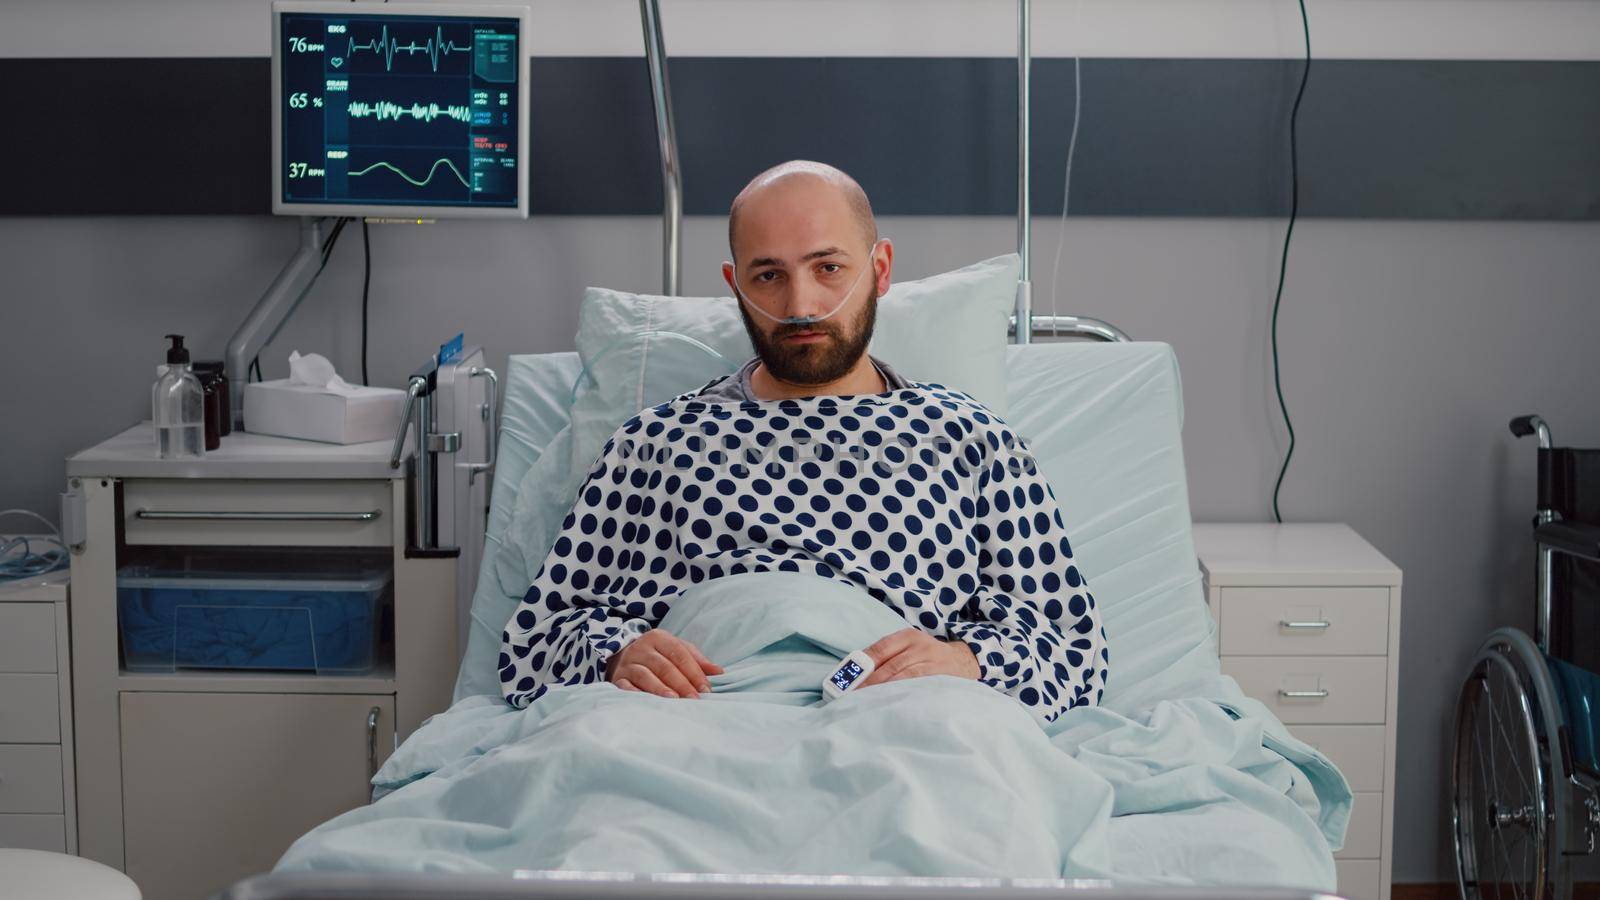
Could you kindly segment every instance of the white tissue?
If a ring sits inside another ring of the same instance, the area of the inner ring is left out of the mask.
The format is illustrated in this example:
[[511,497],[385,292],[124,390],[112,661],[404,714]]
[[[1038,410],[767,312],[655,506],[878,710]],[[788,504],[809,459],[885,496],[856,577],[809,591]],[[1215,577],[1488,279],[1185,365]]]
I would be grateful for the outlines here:
[[351,385],[338,375],[332,363],[325,356],[315,353],[302,355],[293,350],[289,357],[289,383],[322,390],[335,394],[350,395],[360,393],[362,388]]

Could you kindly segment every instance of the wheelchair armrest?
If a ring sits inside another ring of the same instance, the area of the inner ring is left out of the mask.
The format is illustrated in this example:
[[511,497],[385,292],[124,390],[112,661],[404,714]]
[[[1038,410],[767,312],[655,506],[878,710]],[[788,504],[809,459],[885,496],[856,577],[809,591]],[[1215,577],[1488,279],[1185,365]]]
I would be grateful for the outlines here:
[[1600,561],[1600,526],[1580,523],[1558,521],[1539,526],[1535,530],[1535,540],[1541,546],[1590,560]]

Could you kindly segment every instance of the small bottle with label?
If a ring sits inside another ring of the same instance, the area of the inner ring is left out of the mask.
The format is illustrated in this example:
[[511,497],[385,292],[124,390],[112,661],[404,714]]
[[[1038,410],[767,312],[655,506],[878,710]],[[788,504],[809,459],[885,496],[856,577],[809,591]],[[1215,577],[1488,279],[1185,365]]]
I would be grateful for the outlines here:
[[155,427],[158,453],[161,458],[201,458],[205,450],[204,435],[205,427],[204,392],[201,384],[191,371],[189,351],[183,346],[184,336],[170,334],[165,337],[172,342],[166,355],[167,368],[152,387],[152,417]]
[[201,361],[193,362],[192,371],[200,382],[204,393],[205,427],[205,446],[207,453],[219,449],[221,438],[231,433],[229,389],[222,361]]

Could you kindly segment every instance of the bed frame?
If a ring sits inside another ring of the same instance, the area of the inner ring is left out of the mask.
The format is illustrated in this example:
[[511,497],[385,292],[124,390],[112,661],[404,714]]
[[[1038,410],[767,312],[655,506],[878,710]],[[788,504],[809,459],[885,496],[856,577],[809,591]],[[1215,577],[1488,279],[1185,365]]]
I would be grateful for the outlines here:
[[724,900],[751,898],[766,900],[1013,900],[1070,894],[1072,900],[1339,900],[1334,896],[1317,892],[1264,888],[1195,888],[1140,886],[1116,887],[1104,880],[770,876],[540,872],[527,871],[510,878],[481,875],[441,874],[371,875],[356,873],[296,873],[252,878],[234,885],[216,900],[431,900],[447,897],[463,900]]

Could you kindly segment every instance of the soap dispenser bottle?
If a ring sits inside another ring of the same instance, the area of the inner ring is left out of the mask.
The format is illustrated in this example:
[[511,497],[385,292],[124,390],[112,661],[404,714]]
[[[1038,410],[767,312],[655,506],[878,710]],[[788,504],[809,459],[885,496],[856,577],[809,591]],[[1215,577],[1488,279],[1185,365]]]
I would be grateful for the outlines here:
[[189,351],[183,346],[183,335],[170,334],[165,336],[171,343],[166,356],[167,368],[152,387],[152,413],[159,456],[165,459],[202,457],[204,452],[204,394],[202,386],[191,370]]

